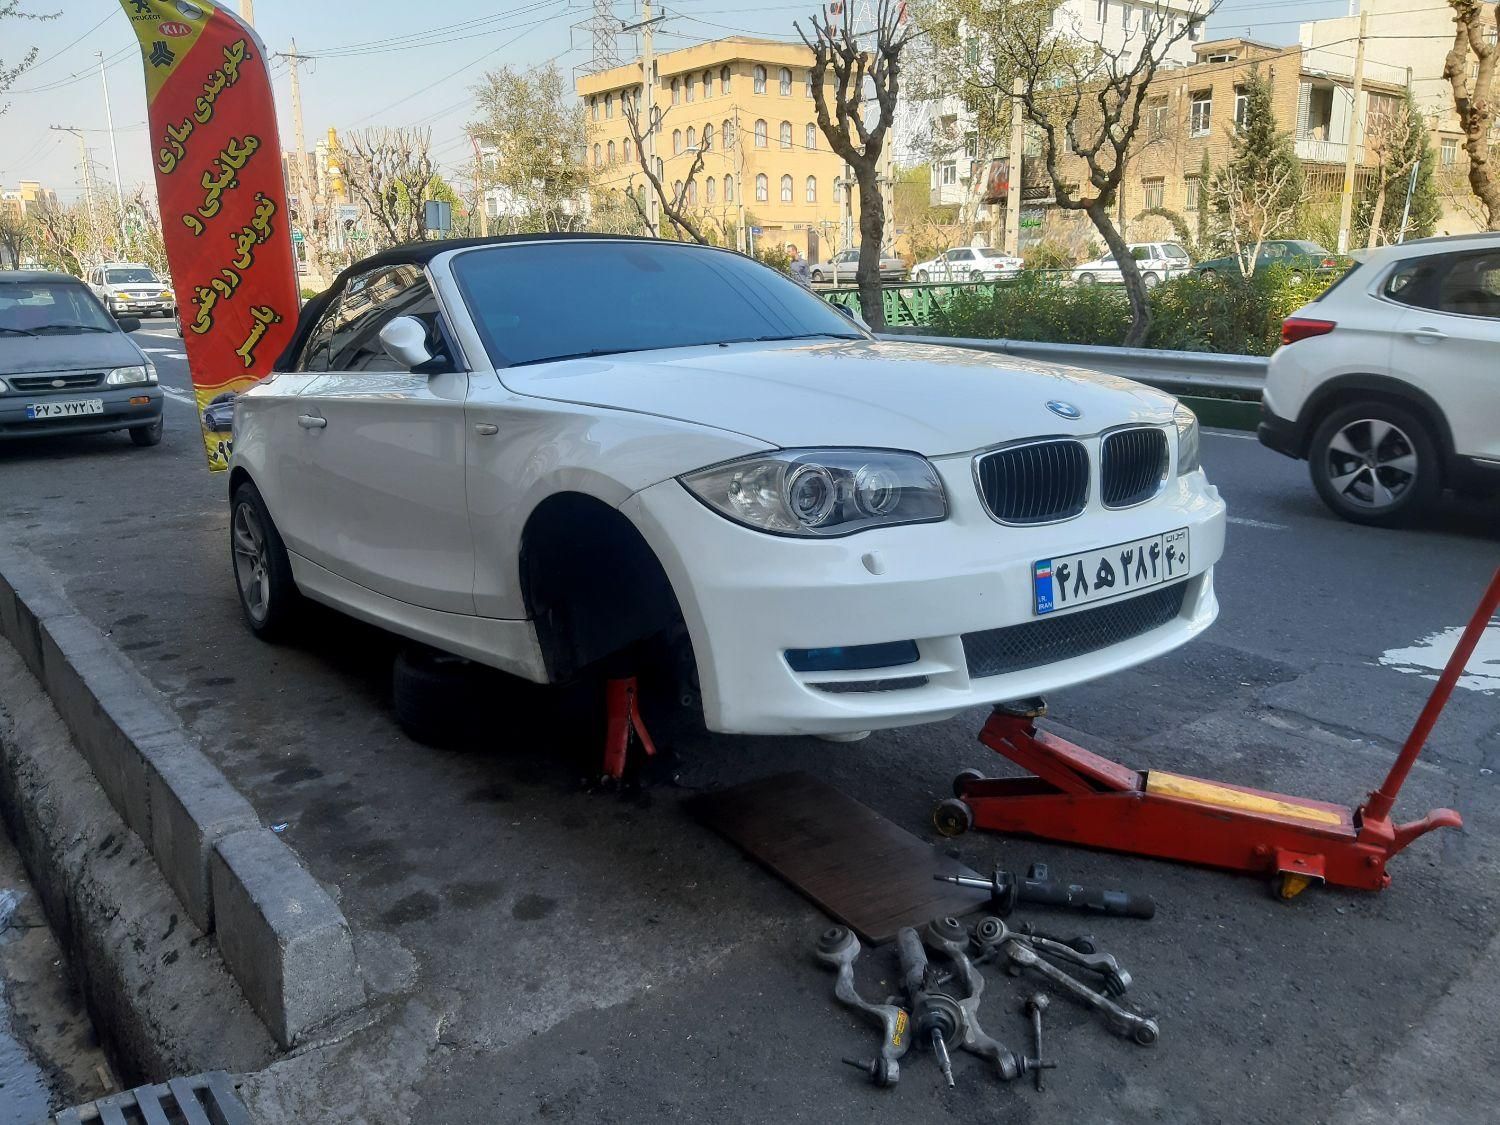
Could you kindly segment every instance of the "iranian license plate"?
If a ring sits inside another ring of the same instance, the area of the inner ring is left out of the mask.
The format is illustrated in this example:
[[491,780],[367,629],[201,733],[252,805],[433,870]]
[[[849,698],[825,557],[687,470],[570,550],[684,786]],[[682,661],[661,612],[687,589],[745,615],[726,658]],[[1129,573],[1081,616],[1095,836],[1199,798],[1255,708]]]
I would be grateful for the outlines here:
[[1114,598],[1187,577],[1190,565],[1188,528],[1097,549],[1037,561],[1033,567],[1034,611],[1037,615]]
[[30,404],[26,405],[26,418],[33,420],[55,419],[104,414],[104,402],[98,398],[88,400],[68,400]]

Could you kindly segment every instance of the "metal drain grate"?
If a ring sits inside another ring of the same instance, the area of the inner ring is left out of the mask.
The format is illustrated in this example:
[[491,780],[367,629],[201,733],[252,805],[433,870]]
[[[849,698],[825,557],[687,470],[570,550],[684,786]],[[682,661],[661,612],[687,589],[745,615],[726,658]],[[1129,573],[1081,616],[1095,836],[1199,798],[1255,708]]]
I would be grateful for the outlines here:
[[63,1111],[50,1120],[53,1125],[79,1125],[96,1122],[105,1125],[252,1125],[252,1118],[235,1091],[233,1080],[224,1071],[214,1071],[187,1078],[174,1078],[167,1083],[144,1086]]

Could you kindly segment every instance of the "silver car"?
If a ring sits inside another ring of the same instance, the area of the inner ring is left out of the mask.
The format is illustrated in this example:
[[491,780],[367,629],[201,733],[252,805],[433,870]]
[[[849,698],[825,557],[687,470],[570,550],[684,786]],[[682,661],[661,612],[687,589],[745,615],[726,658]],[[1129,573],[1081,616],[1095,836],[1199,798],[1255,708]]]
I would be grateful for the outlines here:
[[115,317],[159,315],[166,317],[172,316],[177,304],[171,285],[162,281],[149,266],[139,263],[107,263],[90,271],[87,278],[88,285]]

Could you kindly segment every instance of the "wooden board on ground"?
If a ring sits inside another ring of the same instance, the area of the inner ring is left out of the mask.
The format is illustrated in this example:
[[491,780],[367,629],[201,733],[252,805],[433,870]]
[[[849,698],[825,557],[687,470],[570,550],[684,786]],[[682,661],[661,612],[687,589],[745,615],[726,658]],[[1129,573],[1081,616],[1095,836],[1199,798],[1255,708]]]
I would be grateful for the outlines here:
[[891,941],[903,926],[922,926],[933,918],[968,913],[986,905],[984,894],[934,880],[934,874],[976,874],[971,870],[849,796],[802,772],[789,772],[693,798],[686,803],[692,813],[798,889],[831,916],[853,929],[861,938],[875,944]]

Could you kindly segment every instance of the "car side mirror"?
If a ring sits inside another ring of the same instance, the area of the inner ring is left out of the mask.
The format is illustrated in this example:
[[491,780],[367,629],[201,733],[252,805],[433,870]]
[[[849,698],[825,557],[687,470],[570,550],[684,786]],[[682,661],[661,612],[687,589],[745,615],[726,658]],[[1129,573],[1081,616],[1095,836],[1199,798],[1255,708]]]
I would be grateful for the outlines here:
[[123,332],[130,333],[135,332],[141,328],[142,322],[140,318],[131,316],[117,318],[117,324]]
[[427,346],[427,329],[420,320],[412,316],[401,316],[393,319],[383,326],[378,335],[381,345],[388,356],[409,370],[414,371],[434,358]]

